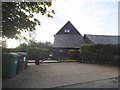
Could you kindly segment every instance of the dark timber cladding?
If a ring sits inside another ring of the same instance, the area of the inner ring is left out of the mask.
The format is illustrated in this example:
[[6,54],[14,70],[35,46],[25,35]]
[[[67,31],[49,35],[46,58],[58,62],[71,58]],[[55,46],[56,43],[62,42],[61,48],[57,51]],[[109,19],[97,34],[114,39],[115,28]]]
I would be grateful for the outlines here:
[[57,35],[63,34],[67,34],[64,30],[70,30],[70,32],[68,34],[80,35],[80,34],[77,30],[72,24],[69,20],[56,34]]
[[[76,28],[72,25],[70,21],[68,21],[54,36],[54,38],[53,50],[54,56],[55,54],[58,58],[61,54],[61,56],[66,56],[71,55],[68,53],[73,52],[77,52],[79,49],[81,44],[84,44],[85,42],[83,39],[82,35],[78,32]],[[76,53],[72,54],[73,55]]]
[[80,44],[83,44],[84,42],[82,35],[78,32],[76,28],[72,25],[70,21],[68,21],[54,36],[55,37],[54,42],[54,43],[53,47],[56,48],[80,48]]

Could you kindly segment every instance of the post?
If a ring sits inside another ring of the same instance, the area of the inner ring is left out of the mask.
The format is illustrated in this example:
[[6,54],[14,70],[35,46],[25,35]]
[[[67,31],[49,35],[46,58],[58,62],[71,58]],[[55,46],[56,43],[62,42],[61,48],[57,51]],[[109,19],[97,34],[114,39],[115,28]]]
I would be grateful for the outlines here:
[[36,46],[35,57],[35,64],[38,65],[39,65],[39,61],[38,56],[37,48]]

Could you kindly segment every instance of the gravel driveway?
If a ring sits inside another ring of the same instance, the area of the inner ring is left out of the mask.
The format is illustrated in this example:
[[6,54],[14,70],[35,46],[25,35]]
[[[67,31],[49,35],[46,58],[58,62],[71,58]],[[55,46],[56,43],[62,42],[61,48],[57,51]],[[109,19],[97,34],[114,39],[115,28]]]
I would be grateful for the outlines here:
[[3,88],[50,88],[63,86],[73,84],[79,83],[83,83],[92,81],[105,79],[110,78],[117,77],[118,75],[118,69],[117,67],[109,66],[100,65],[90,64],[85,64],[74,62],[70,62],[68,63],[43,63],[39,65],[38,66],[33,64],[34,65],[29,65],[29,67],[21,73],[15,77],[11,79],[5,80],[3,82]]

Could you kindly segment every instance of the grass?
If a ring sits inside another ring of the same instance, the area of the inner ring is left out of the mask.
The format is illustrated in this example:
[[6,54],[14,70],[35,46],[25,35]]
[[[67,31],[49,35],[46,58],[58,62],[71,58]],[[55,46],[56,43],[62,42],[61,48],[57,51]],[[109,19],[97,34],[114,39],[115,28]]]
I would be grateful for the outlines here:
[[76,62],[76,60],[70,59],[68,60],[63,61],[65,62]]

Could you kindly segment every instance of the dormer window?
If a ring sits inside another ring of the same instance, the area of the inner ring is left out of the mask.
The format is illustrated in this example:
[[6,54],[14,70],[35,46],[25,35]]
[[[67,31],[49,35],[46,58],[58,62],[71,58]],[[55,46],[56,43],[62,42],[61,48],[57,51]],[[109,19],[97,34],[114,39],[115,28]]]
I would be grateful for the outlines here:
[[65,33],[69,33],[71,31],[69,29],[65,29],[64,31]]

